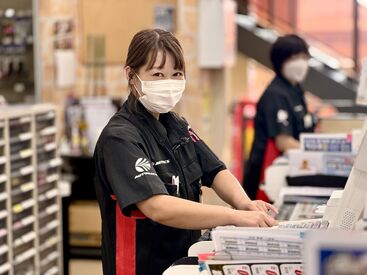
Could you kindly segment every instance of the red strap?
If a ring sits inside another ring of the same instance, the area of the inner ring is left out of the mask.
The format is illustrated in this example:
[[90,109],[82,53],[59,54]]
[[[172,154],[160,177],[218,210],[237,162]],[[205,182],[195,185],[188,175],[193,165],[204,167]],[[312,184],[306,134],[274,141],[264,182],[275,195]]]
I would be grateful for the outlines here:
[[122,213],[117,202],[116,203],[116,265],[116,275],[136,275],[136,220],[131,218],[125,217]]
[[[275,141],[274,139],[269,139],[267,142],[264,155],[264,159],[261,171],[260,182],[261,183],[265,182],[264,181],[265,169],[270,166],[277,157],[281,155],[281,153],[276,146]],[[256,196],[256,199],[260,199],[265,201],[269,201],[269,199],[266,194],[265,192],[260,189],[259,189]]]

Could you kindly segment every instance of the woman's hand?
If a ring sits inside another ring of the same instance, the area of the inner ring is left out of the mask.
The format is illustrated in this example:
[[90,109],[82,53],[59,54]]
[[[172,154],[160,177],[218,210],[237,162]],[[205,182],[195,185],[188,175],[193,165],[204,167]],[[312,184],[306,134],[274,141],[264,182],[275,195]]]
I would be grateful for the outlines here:
[[272,211],[273,213],[274,214],[270,216],[273,216],[278,213],[278,210],[272,205],[261,200],[254,200],[250,201],[246,201],[245,203],[243,203],[240,210],[260,211],[270,214]]
[[235,210],[234,219],[234,225],[236,226],[249,227],[270,227],[278,225],[278,222],[273,218],[269,215],[267,214],[263,211],[249,211]]

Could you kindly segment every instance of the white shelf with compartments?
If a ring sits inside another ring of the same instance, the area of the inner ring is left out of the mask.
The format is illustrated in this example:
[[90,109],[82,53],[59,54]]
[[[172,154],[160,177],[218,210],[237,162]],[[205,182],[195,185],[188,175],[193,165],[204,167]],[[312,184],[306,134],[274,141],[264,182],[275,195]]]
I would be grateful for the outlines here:
[[0,108],[0,274],[16,275],[63,274],[62,265],[62,232],[61,201],[58,184],[61,161],[57,153],[57,141],[56,112],[54,106],[46,104],[23,106]]

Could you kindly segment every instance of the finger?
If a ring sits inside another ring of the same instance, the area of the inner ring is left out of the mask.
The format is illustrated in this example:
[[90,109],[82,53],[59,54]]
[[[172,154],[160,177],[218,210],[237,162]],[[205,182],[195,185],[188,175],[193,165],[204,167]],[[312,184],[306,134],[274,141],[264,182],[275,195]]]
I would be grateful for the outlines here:
[[257,206],[258,210],[263,212],[267,213],[268,210],[266,206],[265,202],[264,202],[260,200],[256,200],[255,202],[254,200],[254,204]]
[[260,203],[261,208],[261,212],[262,211],[266,213],[268,212],[268,210],[267,203],[263,202]]
[[269,227],[277,225],[277,221],[270,216],[268,214],[265,218],[265,221],[266,223]]
[[260,224],[260,227],[269,227],[267,223],[264,221],[263,220]]
[[278,214],[279,212],[277,208],[272,205],[273,204],[266,203],[266,207],[269,209],[270,209],[276,213]]
[[256,204],[252,202],[252,203],[248,205],[248,210],[253,211],[258,211],[259,210]]

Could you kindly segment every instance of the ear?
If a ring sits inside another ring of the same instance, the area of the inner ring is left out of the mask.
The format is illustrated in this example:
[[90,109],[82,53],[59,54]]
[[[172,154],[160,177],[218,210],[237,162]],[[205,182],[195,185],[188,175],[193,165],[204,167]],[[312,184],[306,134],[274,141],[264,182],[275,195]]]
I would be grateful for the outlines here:
[[133,71],[130,66],[126,66],[124,67],[125,73],[125,75],[128,82],[132,79],[133,73]]

